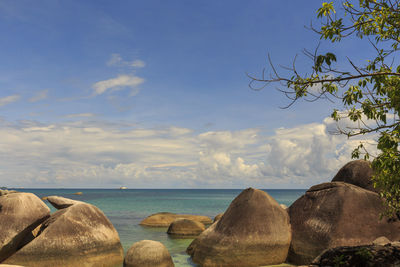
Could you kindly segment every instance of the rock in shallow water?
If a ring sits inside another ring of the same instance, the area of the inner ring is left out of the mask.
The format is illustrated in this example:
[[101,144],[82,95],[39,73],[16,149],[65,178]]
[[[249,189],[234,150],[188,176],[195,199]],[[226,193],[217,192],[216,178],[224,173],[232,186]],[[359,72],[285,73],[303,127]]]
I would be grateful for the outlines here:
[[391,221],[386,218],[380,219],[380,215],[384,210],[382,202],[377,193],[347,183],[339,182],[333,182],[331,183],[325,183],[311,187],[306,193],[292,204],[289,208],[289,212],[292,230],[292,240],[289,252],[288,261],[295,264],[308,264],[323,251],[326,249],[341,246],[353,246],[366,244],[370,244],[377,238],[381,236],[385,236],[392,240],[399,240],[400,236],[400,221]]
[[124,261],[124,267],[174,267],[174,264],[170,255],[168,251],[165,246],[161,243],[156,241],[147,240],[144,240],[134,243],[127,252]]
[[81,266],[85,267],[106,266],[115,266],[122,263],[123,259],[123,251],[118,234],[112,224],[107,218],[97,207],[81,202],[57,211],[41,225],[37,237],[32,240],[3,263],[10,264],[18,264],[33,267],[51,267],[56,266],[61,267],[70,267]]
[[182,218],[188,219],[200,222],[204,224],[210,224],[213,222],[212,221],[209,217],[205,216],[195,215],[181,214],[177,214],[166,212],[160,212],[162,213],[158,213],[151,215],[143,220],[143,221],[139,224],[143,226],[158,227],[169,227],[169,226],[175,219]]
[[7,194],[0,197],[0,262],[12,255],[15,251],[21,247],[24,239],[34,229],[50,216],[50,209],[35,195],[31,193],[13,193],[11,194]]
[[187,250],[194,262],[200,264],[204,267],[221,266],[227,266],[231,267],[236,266],[257,266],[277,264],[283,263],[286,259],[291,237],[290,227],[288,213],[283,209],[279,205],[274,199],[265,192],[257,189],[250,188],[245,190],[237,197],[233,201],[220,220],[213,224],[191,243]]
[[171,223],[167,231],[168,234],[175,236],[196,236],[198,235],[205,230],[205,225],[200,222],[195,221],[187,219],[177,219]]

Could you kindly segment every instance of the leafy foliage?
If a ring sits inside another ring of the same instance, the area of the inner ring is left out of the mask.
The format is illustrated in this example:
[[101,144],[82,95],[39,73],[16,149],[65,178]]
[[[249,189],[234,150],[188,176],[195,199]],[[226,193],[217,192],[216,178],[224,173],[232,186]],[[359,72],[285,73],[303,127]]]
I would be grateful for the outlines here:
[[[363,155],[366,160],[373,156],[372,166],[374,170],[374,185],[381,190],[381,196],[386,200],[387,206],[386,215],[394,215],[400,213],[400,153],[399,149],[400,135],[400,65],[395,57],[399,51],[400,35],[400,0],[347,0],[340,3],[324,2],[317,12],[320,25],[316,28],[312,25],[312,29],[320,36],[321,40],[334,43],[346,38],[357,38],[369,43],[374,48],[374,52],[365,65],[360,66],[353,63],[350,58],[346,58],[348,68],[343,67],[343,62],[339,62],[335,54],[331,52],[323,54],[318,54],[318,46],[314,53],[304,50],[304,54],[309,57],[312,61],[310,74],[302,75],[296,70],[296,59],[290,69],[292,77],[282,77],[277,71],[269,58],[272,71],[270,78],[266,79],[264,72],[261,78],[251,77],[250,87],[256,90],[260,90],[270,83],[281,83],[285,89],[281,90],[291,101],[286,108],[290,106],[299,99],[313,101],[323,98],[342,101],[343,111],[333,110],[331,117],[337,122],[347,120],[353,122],[353,127],[338,128],[338,132],[349,137],[371,133],[377,134],[377,147],[379,151],[377,155],[371,155],[362,143],[353,151],[352,156],[357,158]],[[261,83],[261,87],[255,86]]]

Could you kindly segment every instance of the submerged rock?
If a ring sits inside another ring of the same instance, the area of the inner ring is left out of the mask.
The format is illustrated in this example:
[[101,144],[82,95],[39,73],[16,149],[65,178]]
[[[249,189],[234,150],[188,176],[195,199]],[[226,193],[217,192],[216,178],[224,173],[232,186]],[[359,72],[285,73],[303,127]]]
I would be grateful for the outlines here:
[[124,267],[174,267],[174,264],[170,255],[166,247],[161,243],[156,241],[146,240],[142,240],[132,245],[127,252],[124,261]]
[[57,211],[41,225],[36,237],[10,257],[3,263],[26,265],[32,267],[51,267],[56,266],[60,267],[91,266],[114,266],[122,263],[123,259],[123,251],[118,234],[112,224],[102,212],[95,206],[81,202]]
[[31,193],[14,193],[10,194],[7,194],[0,197],[0,262],[9,257],[21,247],[26,236],[30,234],[33,229],[34,229],[50,216],[50,210],[45,203],[44,203],[35,195]]
[[374,188],[372,180],[373,172],[370,162],[363,160],[355,160],[349,162],[342,167],[335,176],[332,180],[332,182],[344,182],[355,185],[360,187],[374,192],[378,192],[377,188]]
[[169,227],[170,224],[176,219],[181,218],[188,219],[200,222],[204,224],[210,224],[213,222],[212,221],[209,217],[205,216],[196,215],[178,214],[171,213],[167,212],[160,212],[162,213],[158,213],[151,215],[143,220],[143,221],[139,224],[143,226],[160,227]]
[[331,183],[325,183],[311,187],[306,193],[292,204],[289,208],[289,212],[292,230],[292,240],[288,257],[288,261],[295,264],[308,264],[323,251],[330,248],[341,246],[353,246],[367,244],[371,244],[377,237],[384,236],[392,240],[399,240],[400,236],[400,222],[386,219],[386,218],[380,219],[380,215],[385,210],[383,204],[377,193],[347,183],[339,182],[333,182]]
[[195,221],[188,219],[177,219],[171,223],[167,231],[168,234],[176,236],[196,236],[198,235],[205,230],[205,227],[203,223],[196,221]]
[[218,266],[257,266],[277,264],[283,263],[286,259],[291,237],[290,227],[288,213],[283,209],[279,205],[274,199],[265,192],[257,189],[250,188],[245,190],[235,198],[220,220],[213,224],[191,243],[187,250],[188,254],[192,256],[193,261],[205,267]]

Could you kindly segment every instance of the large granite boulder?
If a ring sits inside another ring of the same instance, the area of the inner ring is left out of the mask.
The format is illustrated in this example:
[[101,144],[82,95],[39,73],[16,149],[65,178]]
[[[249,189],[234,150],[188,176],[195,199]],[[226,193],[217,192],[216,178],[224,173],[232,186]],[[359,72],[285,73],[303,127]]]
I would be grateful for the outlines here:
[[170,255],[166,247],[161,243],[156,241],[146,240],[142,240],[132,245],[127,252],[124,261],[124,267],[174,267],[174,264]]
[[140,225],[144,226],[157,227],[169,227],[170,224],[175,220],[179,218],[189,219],[192,220],[200,222],[207,225],[212,223],[212,221],[209,217],[205,216],[195,215],[181,214],[177,214],[166,212],[162,212],[154,214],[153,214],[141,221]]
[[87,266],[115,266],[122,263],[123,259],[123,251],[118,234],[114,227],[104,214],[95,206],[81,202],[55,212],[41,226],[36,236],[4,262],[8,264],[18,264],[33,267],[51,267],[56,266],[60,267]]
[[347,183],[339,182],[333,182],[331,183],[325,183],[311,187],[306,193],[292,204],[289,208],[289,213],[292,230],[292,240],[288,257],[288,261],[295,264],[308,264],[324,250],[339,246],[354,246],[366,244],[370,244],[377,238],[381,236],[385,236],[391,240],[399,240],[400,236],[400,221],[396,220],[389,220],[386,218],[379,219],[381,214],[384,210],[383,202],[377,193]]
[[189,236],[196,236],[203,232],[205,228],[204,224],[200,222],[191,220],[189,219],[177,219],[171,223],[167,231],[168,234],[175,236],[182,236],[180,237]]
[[391,245],[384,245],[386,246],[378,245],[352,246],[346,246],[338,247],[326,250],[323,252],[312,262],[311,266],[325,266],[340,266],[363,267],[373,266],[382,267],[396,267],[400,266],[400,247]]
[[352,184],[371,191],[378,192],[378,191],[373,185],[372,179],[373,171],[371,167],[371,163],[365,160],[355,160],[349,162],[342,167],[334,177],[331,182],[344,182]]
[[277,264],[283,263],[286,259],[291,238],[291,233],[288,213],[270,196],[265,191],[249,188],[240,193],[233,201],[220,220],[213,224],[191,243],[187,250],[188,254],[192,256],[193,261],[204,267],[219,266],[257,266]]
[[46,200],[50,202],[50,204],[56,208],[57,209],[63,209],[72,206],[73,204],[82,203],[84,203],[83,202],[70,199],[58,196],[49,196],[45,198],[47,199]]
[[0,262],[4,260],[10,256],[21,247],[24,240],[27,235],[50,216],[50,210],[45,203],[44,203],[35,195],[31,193],[13,193],[11,194],[7,194],[0,196]]

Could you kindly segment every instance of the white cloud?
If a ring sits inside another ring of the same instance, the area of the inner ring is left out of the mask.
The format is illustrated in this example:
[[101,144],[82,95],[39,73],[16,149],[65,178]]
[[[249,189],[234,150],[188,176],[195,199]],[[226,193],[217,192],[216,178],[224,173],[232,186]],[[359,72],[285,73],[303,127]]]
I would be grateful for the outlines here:
[[20,99],[20,96],[18,95],[11,95],[6,97],[0,98],[0,107],[11,103],[16,101]]
[[107,63],[108,66],[118,65],[119,64],[123,61],[121,56],[119,54],[113,53],[110,58],[108,62]]
[[48,90],[44,90],[37,92],[37,94],[31,98],[30,97],[29,102],[36,102],[46,99],[48,95]]
[[42,187],[47,186],[70,187],[117,187],[124,185],[131,187],[165,187],[169,188],[190,187],[242,188],[252,186],[263,188],[273,188],[308,187],[314,184],[330,180],[338,169],[350,159],[350,152],[358,144],[358,140],[329,135],[327,131],[328,126],[325,122],[303,125],[287,129],[277,129],[272,136],[258,129],[246,129],[238,131],[211,131],[200,133],[186,128],[176,127],[154,128],[139,128],[133,124],[76,121],[56,124],[42,124],[32,121],[22,121],[17,123],[4,122],[0,123],[0,153],[5,156],[0,164],[0,184],[7,186]]
[[146,66],[145,62],[141,60],[135,60],[130,63],[128,64],[131,66],[137,68],[142,68]]
[[75,114],[69,114],[64,116],[67,118],[77,118],[88,117],[92,117],[97,116],[93,113],[73,113]]
[[131,61],[124,61],[120,54],[114,53],[112,54],[111,54],[110,58],[107,63],[108,66],[116,66],[125,67],[142,68],[146,66],[145,62],[143,60],[139,60],[139,59]]
[[93,85],[93,89],[94,89],[93,95],[100,95],[106,92],[107,91],[115,91],[120,90],[126,87],[133,89],[136,89],[136,87],[144,82],[143,78],[132,75],[119,75],[118,77],[109,79],[97,82]]

